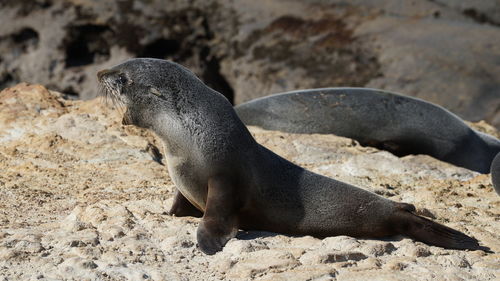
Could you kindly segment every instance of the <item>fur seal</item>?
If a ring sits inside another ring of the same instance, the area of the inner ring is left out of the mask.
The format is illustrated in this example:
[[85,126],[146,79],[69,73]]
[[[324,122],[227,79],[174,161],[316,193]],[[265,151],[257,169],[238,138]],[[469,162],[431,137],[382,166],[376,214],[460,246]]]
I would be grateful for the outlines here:
[[238,229],[262,230],[295,235],[313,235],[319,237],[342,235],[377,238],[399,234],[405,235],[428,244],[454,249],[478,249],[478,241],[460,232],[417,215],[413,205],[395,202],[357,187],[311,172],[288,161],[257,143],[225,97],[207,86],[187,69],[176,63],[163,60],[142,58],[128,60],[108,70],[99,71],[98,77],[103,95],[109,96],[126,109],[124,116],[125,122],[154,131],[164,142],[168,171],[179,192],[173,205],[171,213],[175,215],[204,214],[196,233],[198,246],[205,254],[213,254],[221,250],[228,240],[235,237]]
[[437,105],[418,99],[376,89],[360,88],[325,88],[321,89],[302,90],[276,94],[246,102],[235,107],[237,114],[246,125],[255,125],[265,129],[296,133],[310,133],[333,134],[354,139],[363,145],[372,146],[389,151],[398,156],[413,154],[427,154],[443,161],[481,173],[489,173],[492,160],[500,151],[500,141],[495,137],[473,130],[453,113]]

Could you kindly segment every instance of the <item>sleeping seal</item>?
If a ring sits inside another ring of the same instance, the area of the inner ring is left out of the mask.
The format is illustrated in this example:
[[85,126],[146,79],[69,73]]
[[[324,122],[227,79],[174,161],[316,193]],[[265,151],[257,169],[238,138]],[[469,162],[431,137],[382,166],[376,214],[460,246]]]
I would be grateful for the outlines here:
[[380,90],[364,88],[324,88],[289,92],[271,95],[244,103],[235,107],[237,114],[245,124],[257,126],[270,130],[276,130],[293,133],[310,133],[333,134],[354,139],[363,145],[372,146],[389,151],[398,156],[413,154],[427,154],[443,161],[481,173],[489,173],[492,160],[500,151],[500,140],[492,136],[473,130],[458,117],[440,106],[418,99]]

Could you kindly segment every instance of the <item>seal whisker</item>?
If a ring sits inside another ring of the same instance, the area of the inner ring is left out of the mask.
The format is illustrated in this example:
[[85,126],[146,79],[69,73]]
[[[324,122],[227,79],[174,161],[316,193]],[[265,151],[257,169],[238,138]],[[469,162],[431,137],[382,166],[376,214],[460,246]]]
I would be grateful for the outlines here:
[[107,105],[109,105],[108,96],[107,90],[103,83],[98,83],[98,93],[99,97],[101,100],[101,102],[103,102]]
[[100,79],[99,82],[98,86],[98,90],[100,97],[102,100],[107,106],[111,106],[117,110],[120,115],[123,115],[125,111],[125,105],[123,101],[120,97],[120,93],[119,93],[118,89],[116,89],[108,79]]
[[109,96],[110,100],[113,106],[118,110],[119,114],[123,115],[125,111],[125,105],[122,100],[118,97],[115,90],[111,90]]

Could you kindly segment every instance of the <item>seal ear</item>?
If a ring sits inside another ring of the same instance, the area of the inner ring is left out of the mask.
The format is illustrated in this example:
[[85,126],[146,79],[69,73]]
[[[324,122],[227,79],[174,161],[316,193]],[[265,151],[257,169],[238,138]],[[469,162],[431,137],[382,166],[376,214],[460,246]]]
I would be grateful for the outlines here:
[[159,97],[161,97],[161,94],[159,90],[153,87],[149,87],[149,93]]

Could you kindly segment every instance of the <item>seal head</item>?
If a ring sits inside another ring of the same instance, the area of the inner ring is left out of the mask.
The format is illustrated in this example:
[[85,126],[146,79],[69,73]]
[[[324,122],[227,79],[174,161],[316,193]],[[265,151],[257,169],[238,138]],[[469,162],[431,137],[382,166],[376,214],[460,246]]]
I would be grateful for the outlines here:
[[[189,95],[193,91],[183,91],[182,89],[192,87],[200,82],[197,77],[188,70],[182,66],[172,62],[168,63],[157,63],[161,60],[151,59],[142,59],[138,60],[134,59],[125,62],[114,68],[99,71],[97,75],[100,87],[100,91],[103,96],[110,99],[117,106],[127,108],[124,117],[124,124],[133,125],[145,128],[150,128],[154,122],[155,118],[155,113],[163,112],[166,106],[174,110],[176,109],[175,105],[178,101],[181,95]],[[157,102],[160,98],[164,102]]]

